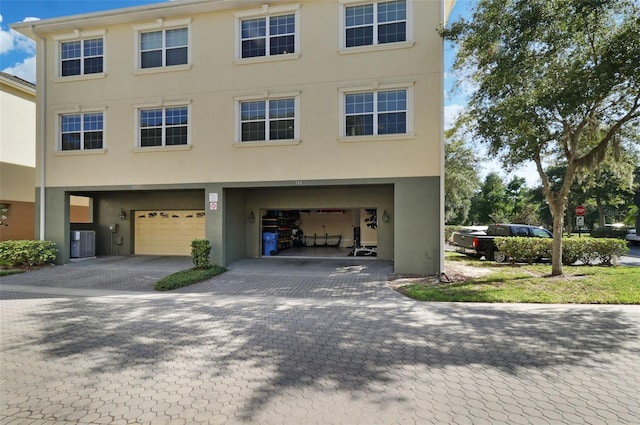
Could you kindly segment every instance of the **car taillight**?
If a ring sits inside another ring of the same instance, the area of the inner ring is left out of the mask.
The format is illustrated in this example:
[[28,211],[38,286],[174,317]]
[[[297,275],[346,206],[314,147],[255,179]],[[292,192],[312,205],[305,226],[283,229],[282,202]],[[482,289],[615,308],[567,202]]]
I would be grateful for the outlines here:
[[479,240],[478,238],[474,238],[472,244],[473,248],[476,249],[477,249],[479,244]]

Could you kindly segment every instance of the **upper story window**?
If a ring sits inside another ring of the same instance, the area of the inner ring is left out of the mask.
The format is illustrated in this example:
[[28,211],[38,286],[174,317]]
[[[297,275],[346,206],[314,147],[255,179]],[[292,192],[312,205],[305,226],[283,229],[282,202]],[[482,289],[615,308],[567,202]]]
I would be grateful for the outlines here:
[[93,74],[103,72],[103,38],[94,39],[66,42],[61,43],[61,76]]
[[370,84],[370,88],[362,87],[348,87],[340,89],[342,99],[340,107],[341,120],[340,137],[342,141],[405,139],[413,137],[413,82],[381,83]]
[[103,112],[92,112],[90,113],[64,114],[60,115],[60,149],[63,151],[73,151],[99,149],[103,149],[104,125],[104,121]]
[[183,65],[188,63],[188,28],[180,28],[176,29],[140,33],[140,62],[141,68],[148,68],[178,65]]
[[58,77],[88,76],[103,77],[105,69],[105,30],[96,30],[94,31],[76,31],[72,33],[59,35],[53,38],[58,42],[57,48],[58,56]]
[[174,67],[182,65],[187,66],[190,62],[190,19],[169,21],[159,20],[151,24],[136,25],[134,28],[137,32],[136,42],[137,60],[137,68],[141,70]]
[[175,107],[140,108],[138,112],[139,132],[139,146],[143,148],[146,147],[154,147],[188,145],[189,123],[189,106],[177,106]]
[[299,92],[290,92],[288,93],[276,93],[272,95],[267,94],[261,97],[244,96],[236,99],[237,109],[237,129],[236,142],[272,142],[276,141],[295,142],[299,139]]
[[240,102],[241,116],[241,141],[291,140],[295,138],[295,98],[286,98],[284,99],[278,99]]
[[280,57],[299,53],[299,5],[272,6],[266,5],[259,9],[239,12],[235,14],[238,37],[237,42],[237,59]]
[[345,94],[345,135],[350,136],[396,134],[405,134],[407,130],[407,90],[393,90],[386,91]]
[[247,58],[259,56],[271,56],[291,53],[295,53],[295,15],[291,14],[287,15],[266,18],[248,19],[242,21],[242,58]]
[[394,0],[394,1],[365,4],[345,7],[345,47],[351,47],[407,41],[407,17],[406,0]]
[[340,47],[339,53],[344,54],[383,48],[388,49],[404,48],[413,46],[413,0],[401,0],[370,2],[355,0],[341,0],[340,18],[341,22]]

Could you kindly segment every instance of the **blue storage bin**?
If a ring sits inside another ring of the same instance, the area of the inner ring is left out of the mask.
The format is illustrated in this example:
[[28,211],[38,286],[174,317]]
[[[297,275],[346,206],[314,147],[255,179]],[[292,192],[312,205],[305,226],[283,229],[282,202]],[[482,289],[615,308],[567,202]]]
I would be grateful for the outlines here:
[[266,256],[276,255],[278,252],[278,233],[263,232],[263,255]]

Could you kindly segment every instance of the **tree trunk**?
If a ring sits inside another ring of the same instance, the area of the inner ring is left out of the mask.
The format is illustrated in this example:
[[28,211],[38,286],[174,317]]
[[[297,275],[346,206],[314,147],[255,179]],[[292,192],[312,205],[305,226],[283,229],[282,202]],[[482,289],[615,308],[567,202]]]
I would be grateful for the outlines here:
[[599,215],[599,223],[600,227],[604,227],[605,223],[606,223],[605,218],[604,210],[600,196],[596,196],[596,204]]
[[562,261],[562,240],[564,221],[564,215],[562,209],[557,205],[553,205],[552,208],[557,210],[557,212],[553,214],[553,232],[552,255],[552,276],[559,276],[563,274]]

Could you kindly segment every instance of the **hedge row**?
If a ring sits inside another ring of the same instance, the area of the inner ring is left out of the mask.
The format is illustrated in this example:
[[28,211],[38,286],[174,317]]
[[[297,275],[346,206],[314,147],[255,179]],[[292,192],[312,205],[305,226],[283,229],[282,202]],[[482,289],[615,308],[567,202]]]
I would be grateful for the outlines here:
[[[564,238],[563,243],[562,263],[567,266],[579,261],[586,265],[590,265],[596,262],[605,265],[612,265],[613,259],[628,253],[629,249],[624,240],[608,238],[570,238]],[[507,256],[511,262],[521,262],[532,263],[536,261],[547,260],[551,258],[552,246],[552,240],[548,239],[517,237],[499,237],[494,240],[497,248]]]
[[0,242],[0,265],[8,267],[28,267],[45,265],[51,263],[55,260],[57,251],[54,242],[48,241],[20,240],[11,240]]
[[627,227],[599,227],[591,230],[591,236],[595,238],[612,238],[625,239],[627,232]]

